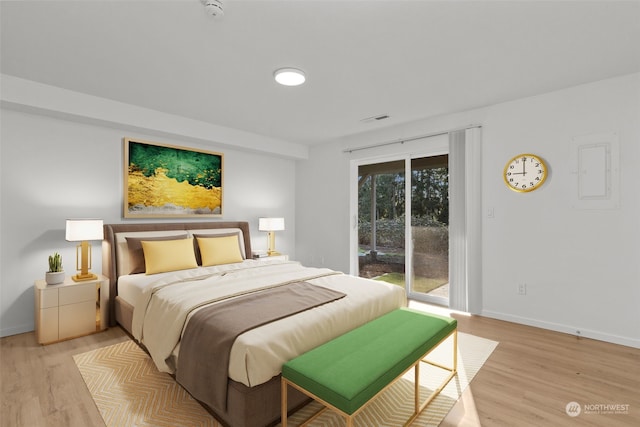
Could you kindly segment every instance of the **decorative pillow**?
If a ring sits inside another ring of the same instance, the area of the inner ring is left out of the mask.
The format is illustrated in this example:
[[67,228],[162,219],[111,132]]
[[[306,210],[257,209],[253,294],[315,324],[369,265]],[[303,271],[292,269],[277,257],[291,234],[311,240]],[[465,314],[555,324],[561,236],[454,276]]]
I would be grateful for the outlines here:
[[242,262],[243,258],[241,253],[237,235],[229,235],[231,236],[215,237],[196,237],[202,258],[202,266],[210,266],[240,262]]
[[187,239],[160,241],[141,241],[145,259],[146,275],[192,268],[196,268],[197,264],[194,251],[192,239]]
[[187,239],[187,233],[183,234],[170,236],[148,237],[126,237],[129,255],[129,260],[130,270],[127,274],[136,274],[145,272],[145,260],[144,253],[141,242],[144,241],[163,241],[170,240]]
[[201,233],[193,234],[196,258],[198,265],[203,265],[202,256],[200,247],[197,243],[199,238],[216,238],[234,236],[237,238],[237,242],[241,254],[242,260],[238,261],[239,262],[245,259],[244,252],[244,245],[242,241],[241,233],[236,231],[229,232],[210,234]]

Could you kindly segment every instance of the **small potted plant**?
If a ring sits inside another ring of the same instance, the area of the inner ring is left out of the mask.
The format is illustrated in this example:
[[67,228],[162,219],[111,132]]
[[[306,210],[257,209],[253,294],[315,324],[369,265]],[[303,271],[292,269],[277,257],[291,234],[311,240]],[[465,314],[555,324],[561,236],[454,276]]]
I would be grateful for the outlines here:
[[65,273],[63,269],[62,263],[62,259],[61,255],[57,252],[53,253],[55,254],[49,256],[49,271],[45,275],[45,280],[48,285],[52,285],[62,283],[65,278]]

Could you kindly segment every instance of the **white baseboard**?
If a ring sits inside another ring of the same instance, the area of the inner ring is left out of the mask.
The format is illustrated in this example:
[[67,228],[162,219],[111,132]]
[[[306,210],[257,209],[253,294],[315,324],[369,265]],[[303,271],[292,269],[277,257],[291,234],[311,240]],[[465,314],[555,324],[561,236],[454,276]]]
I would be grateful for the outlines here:
[[578,327],[537,320],[493,311],[483,310],[481,315],[487,317],[540,328],[568,334],[597,340],[635,348],[640,348],[640,340],[632,338],[614,335],[592,330],[588,330]]

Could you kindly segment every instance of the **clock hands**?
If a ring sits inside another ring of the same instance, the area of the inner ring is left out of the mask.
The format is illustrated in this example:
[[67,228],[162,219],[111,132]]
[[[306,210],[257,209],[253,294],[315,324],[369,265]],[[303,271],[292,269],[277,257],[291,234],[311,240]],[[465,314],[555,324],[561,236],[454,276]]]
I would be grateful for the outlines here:
[[526,174],[526,157],[522,158],[523,162],[522,163],[523,167],[522,168],[522,172],[512,172],[512,174],[522,174],[523,176],[523,178]]

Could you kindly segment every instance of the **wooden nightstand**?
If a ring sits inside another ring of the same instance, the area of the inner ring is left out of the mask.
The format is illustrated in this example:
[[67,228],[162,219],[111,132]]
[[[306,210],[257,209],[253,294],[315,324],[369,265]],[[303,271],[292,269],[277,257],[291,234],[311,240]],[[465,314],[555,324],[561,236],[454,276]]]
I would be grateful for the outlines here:
[[35,282],[34,290],[35,294],[35,330],[38,343],[47,344],[77,337],[101,331],[107,328],[109,279],[99,274],[97,279],[80,282],[75,282],[68,276],[63,283],[56,285],[47,285],[43,279]]

